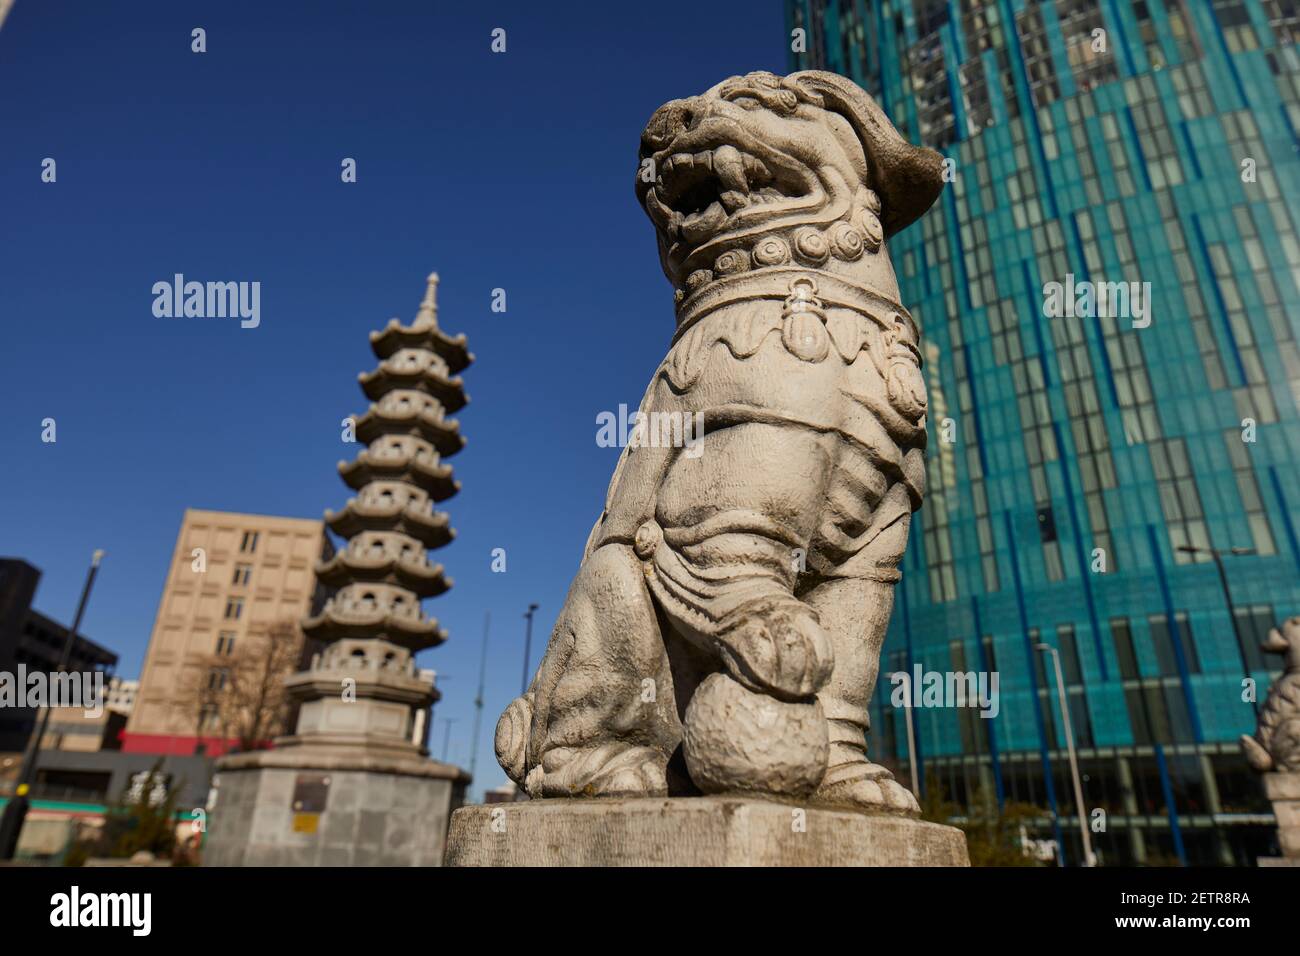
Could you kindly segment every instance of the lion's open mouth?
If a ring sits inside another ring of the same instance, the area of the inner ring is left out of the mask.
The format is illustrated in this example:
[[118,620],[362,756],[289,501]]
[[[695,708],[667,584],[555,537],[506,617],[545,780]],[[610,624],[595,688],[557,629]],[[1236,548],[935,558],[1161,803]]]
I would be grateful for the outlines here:
[[802,193],[801,184],[773,169],[761,159],[729,143],[715,148],[692,152],[674,152],[661,162],[654,185],[646,192],[645,205],[650,215],[665,235],[670,246],[680,242],[695,247],[736,224],[748,209],[789,199]]

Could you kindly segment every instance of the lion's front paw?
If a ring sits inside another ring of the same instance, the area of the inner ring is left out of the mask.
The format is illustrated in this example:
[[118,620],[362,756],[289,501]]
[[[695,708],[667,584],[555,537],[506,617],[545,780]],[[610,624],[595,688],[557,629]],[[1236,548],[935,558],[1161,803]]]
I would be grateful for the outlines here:
[[813,800],[818,804],[851,807],[855,809],[913,816],[919,815],[919,806],[914,795],[895,780],[888,770],[875,764],[864,762],[829,769]]
[[804,699],[820,690],[830,678],[834,663],[833,648],[814,611],[802,603],[792,600],[744,612],[739,622],[719,636],[723,661],[734,679],[749,687],[786,700]]
[[654,748],[612,741],[593,746],[578,748],[557,748],[547,753],[540,768],[535,768],[529,779],[531,795],[538,797],[642,797],[667,795],[666,756]]

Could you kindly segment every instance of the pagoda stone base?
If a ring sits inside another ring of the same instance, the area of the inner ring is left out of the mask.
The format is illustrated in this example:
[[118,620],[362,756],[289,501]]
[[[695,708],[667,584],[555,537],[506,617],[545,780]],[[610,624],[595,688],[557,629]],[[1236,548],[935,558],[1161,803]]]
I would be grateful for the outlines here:
[[799,806],[746,797],[701,797],[697,798],[553,799],[460,808],[452,816],[446,866],[969,866],[964,833],[952,827],[900,817],[865,814],[849,810]]
[[291,748],[226,757],[217,764],[217,802],[211,813],[203,855],[204,866],[440,866],[443,859],[449,815],[462,803],[469,775],[455,766],[419,759],[401,760],[346,753],[311,753],[311,748]]

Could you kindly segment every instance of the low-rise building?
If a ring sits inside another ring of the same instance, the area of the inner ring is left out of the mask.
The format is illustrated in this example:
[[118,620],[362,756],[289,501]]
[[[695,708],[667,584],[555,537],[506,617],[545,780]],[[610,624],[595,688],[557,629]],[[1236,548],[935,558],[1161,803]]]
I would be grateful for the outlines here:
[[[21,665],[26,673],[38,672],[49,674],[58,672],[69,628],[35,609],[32,605],[42,572],[27,561],[17,558],[0,558],[0,671],[15,675]],[[0,710],[0,752],[22,752],[35,727],[37,709],[32,707],[5,707]],[[74,672],[103,671],[106,676],[112,674],[119,657],[114,653],[78,633],[73,642],[67,670]]]
[[[313,573],[316,562],[333,554],[321,520],[187,509],[177,538],[134,703],[127,723],[122,750],[131,753],[219,755],[250,743],[248,722],[240,715],[269,706],[266,700],[243,699],[239,679],[269,660],[279,675],[297,670],[310,647],[287,655],[274,646],[291,631],[296,649],[303,646],[298,624],[323,598]],[[260,720],[251,735],[260,746],[285,731],[289,713],[275,713],[274,719]],[[278,678],[267,683],[278,688]]]

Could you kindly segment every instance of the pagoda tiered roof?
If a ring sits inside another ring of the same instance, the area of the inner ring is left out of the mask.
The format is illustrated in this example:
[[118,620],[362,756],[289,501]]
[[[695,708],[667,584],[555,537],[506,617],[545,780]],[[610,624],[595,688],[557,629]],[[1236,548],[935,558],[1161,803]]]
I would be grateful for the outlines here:
[[344,549],[337,552],[328,560],[318,565],[316,572],[317,578],[327,585],[339,587],[355,581],[367,581],[393,583],[423,598],[433,597],[446,592],[452,585],[441,564],[430,564],[401,555],[357,553]]
[[466,441],[459,433],[459,422],[455,419],[444,419],[434,410],[386,407],[376,402],[362,416],[355,418],[355,435],[362,442],[368,443],[384,435],[395,434],[410,434],[424,439],[434,445],[440,455],[450,455],[462,450]]
[[330,601],[319,614],[303,621],[301,625],[304,634],[309,638],[332,641],[348,638],[369,638],[381,635],[392,642],[413,650],[423,650],[445,642],[448,635],[435,619],[422,616],[418,618],[395,614],[381,607],[365,608],[341,606],[338,602]]
[[382,330],[370,333],[371,346],[377,357],[384,359],[404,348],[421,348],[431,350],[443,358],[452,374],[461,371],[473,362],[474,356],[468,351],[466,335],[462,334],[454,337],[448,335],[439,328],[437,323],[436,292],[438,278],[436,273],[429,276],[426,295],[413,322],[406,326],[394,317]]
[[401,501],[383,502],[366,502],[359,498],[351,498],[341,511],[326,511],[324,520],[331,530],[340,535],[349,538],[363,531],[392,531],[408,535],[429,548],[443,547],[455,538],[455,532],[450,526],[449,515],[444,512],[423,509],[417,504],[408,505]]
[[359,490],[367,484],[379,480],[404,480],[426,491],[433,501],[443,501],[455,495],[460,488],[460,483],[452,477],[453,472],[451,466],[441,462],[433,463],[413,452],[397,451],[380,456],[363,449],[352,462],[340,462],[337,469],[348,487]]
[[392,360],[387,360],[379,365],[374,372],[360,373],[358,379],[366,396],[376,402],[385,394],[395,389],[409,389],[422,391],[437,398],[446,412],[454,412],[465,406],[469,399],[464,391],[462,379],[458,376],[449,377],[433,366],[410,368]]

